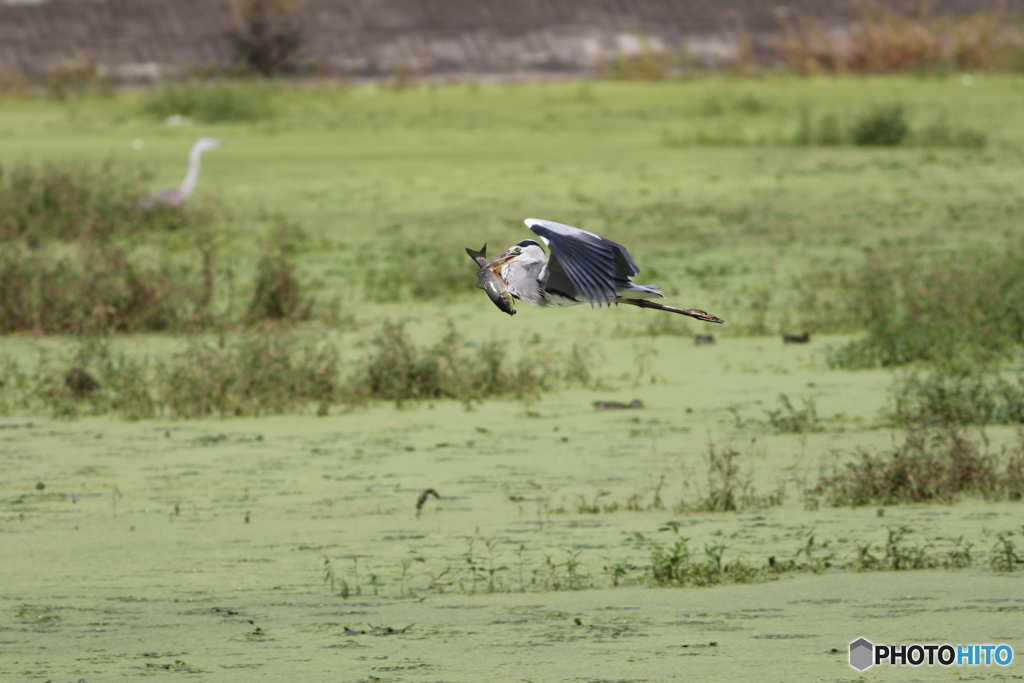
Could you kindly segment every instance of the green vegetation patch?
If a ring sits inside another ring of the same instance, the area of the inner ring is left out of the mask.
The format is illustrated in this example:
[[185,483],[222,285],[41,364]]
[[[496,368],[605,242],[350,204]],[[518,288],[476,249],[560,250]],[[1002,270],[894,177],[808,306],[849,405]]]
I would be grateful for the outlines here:
[[841,465],[834,464],[829,472],[823,473],[817,485],[807,492],[813,504],[818,496],[831,506],[856,506],[937,501],[950,502],[961,495],[977,495],[989,500],[1007,499],[1017,501],[1024,497],[1024,439],[995,453],[983,439],[955,428],[933,430],[918,428],[907,432],[902,443],[893,449],[879,452],[861,448],[854,459]]

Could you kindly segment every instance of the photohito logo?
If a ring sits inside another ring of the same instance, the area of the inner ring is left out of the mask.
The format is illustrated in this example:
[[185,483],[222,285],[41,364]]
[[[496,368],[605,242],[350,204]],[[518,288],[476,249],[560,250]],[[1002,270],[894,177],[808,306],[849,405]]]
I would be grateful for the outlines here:
[[874,665],[886,662],[890,665],[904,665],[919,666],[925,664],[947,666],[1008,666],[1013,660],[1013,652],[1011,646],[1004,644],[964,645],[938,644],[876,645],[864,638],[859,638],[849,644],[849,665],[859,671],[863,671]]

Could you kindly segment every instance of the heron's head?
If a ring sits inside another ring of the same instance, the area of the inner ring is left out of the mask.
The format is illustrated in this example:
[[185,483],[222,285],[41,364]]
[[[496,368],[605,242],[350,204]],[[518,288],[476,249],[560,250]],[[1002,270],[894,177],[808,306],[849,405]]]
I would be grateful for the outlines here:
[[526,239],[509,248],[509,249],[496,259],[499,265],[504,265],[516,259],[527,261],[532,261],[545,258],[545,254],[539,243],[531,239]]
[[518,258],[524,254],[525,245],[530,244],[537,245],[533,240],[525,240],[511,247],[498,257],[490,262],[485,266],[497,271],[502,268],[514,259]]
[[223,140],[206,137],[202,137],[198,139],[193,148],[194,151],[200,152],[216,148],[221,146],[224,144]]

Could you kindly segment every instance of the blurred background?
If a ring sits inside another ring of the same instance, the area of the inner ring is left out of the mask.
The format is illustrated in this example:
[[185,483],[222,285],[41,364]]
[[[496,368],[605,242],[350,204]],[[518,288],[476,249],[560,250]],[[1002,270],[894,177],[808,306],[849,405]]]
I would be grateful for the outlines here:
[[225,0],[221,2],[131,0],[6,0],[0,4],[0,25],[5,46],[0,65],[32,75],[91,65],[120,82],[152,82],[201,68],[225,72],[232,68],[262,73],[318,73],[360,78],[415,77],[531,78],[591,76],[615,71],[615,62],[648,55],[646,77],[731,68],[790,68],[802,71],[893,71],[933,66],[939,59],[957,68],[1019,67],[1020,56],[1006,46],[1006,23],[1020,8],[1007,0],[868,1],[770,2],[675,0],[612,3],[542,2],[368,0],[360,2],[333,2],[329,0]]

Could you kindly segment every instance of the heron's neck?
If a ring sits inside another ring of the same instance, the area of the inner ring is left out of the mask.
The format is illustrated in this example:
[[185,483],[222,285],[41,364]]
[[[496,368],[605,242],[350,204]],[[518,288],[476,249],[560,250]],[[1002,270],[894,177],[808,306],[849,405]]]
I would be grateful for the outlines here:
[[548,304],[543,285],[543,281],[547,278],[546,262],[524,262],[515,260],[501,269],[501,274],[511,292],[516,298],[535,305],[544,306]]
[[200,172],[200,158],[203,150],[200,148],[194,148],[190,153],[190,158],[188,171],[183,181],[179,187],[181,199],[188,198],[195,190],[198,180]]

